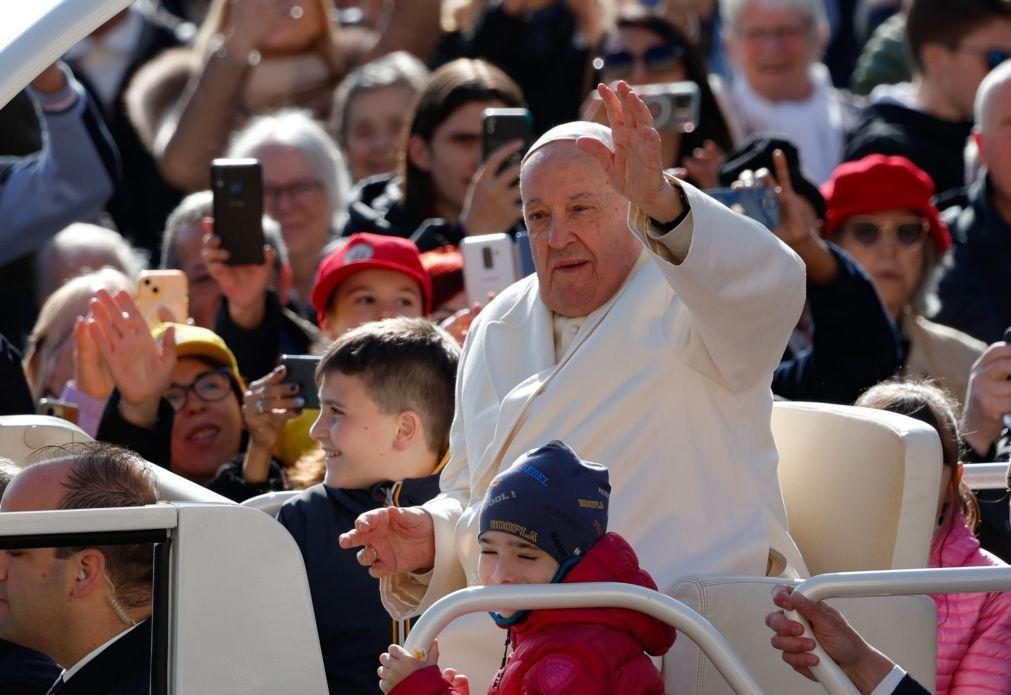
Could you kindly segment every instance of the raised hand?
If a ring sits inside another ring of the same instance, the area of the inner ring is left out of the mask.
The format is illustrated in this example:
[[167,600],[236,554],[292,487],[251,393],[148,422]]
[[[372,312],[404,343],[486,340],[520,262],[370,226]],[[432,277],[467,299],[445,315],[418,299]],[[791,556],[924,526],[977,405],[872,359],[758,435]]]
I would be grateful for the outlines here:
[[305,401],[302,396],[297,395],[298,384],[283,382],[287,371],[283,365],[276,368],[268,375],[250,383],[243,397],[242,412],[250,437],[250,444],[269,450],[273,449],[286,422],[295,417]]
[[228,309],[231,320],[239,327],[247,330],[258,327],[264,319],[266,295],[276,261],[276,252],[268,245],[264,245],[264,262],[259,265],[228,265],[229,252],[221,247],[221,239],[214,234],[212,218],[204,218],[203,223],[205,231],[202,241],[201,256],[207,267],[208,273],[218,284],[223,294],[228,300]]
[[85,317],[80,317],[75,321],[74,332],[74,380],[77,388],[89,396],[97,400],[107,400],[115,386],[114,382],[102,355],[90,332]]
[[690,155],[684,158],[684,170],[697,186],[704,189],[719,187],[718,174],[718,169],[727,156],[718,145],[710,140],[706,140],[701,148],[696,148]]
[[355,528],[339,536],[339,544],[342,549],[364,546],[357,556],[359,563],[369,568],[370,576],[377,578],[426,569],[434,566],[435,552],[434,523],[429,513],[420,507],[390,507],[372,510],[361,515],[355,520]]
[[662,221],[670,221],[679,216],[683,209],[678,191],[663,175],[661,140],[653,125],[653,118],[645,104],[624,81],[618,81],[615,91],[603,84],[598,85],[597,90],[602,100],[612,133],[613,149],[608,148],[603,142],[591,137],[582,137],[577,140],[578,147],[595,158],[603,169],[614,189],[652,218]]
[[279,25],[293,19],[291,4],[274,0],[231,0],[228,10],[228,21],[224,29],[225,41],[229,51],[237,58],[245,59],[251,51],[259,48],[273,32],[277,30]]
[[105,290],[100,290],[91,302],[91,315],[87,321],[88,330],[104,360],[121,397],[121,412],[128,420],[140,426],[151,426],[156,419],[159,399],[170,386],[176,363],[174,327],[169,326],[162,336],[160,345],[154,338],[133,299],[126,291],[120,291],[114,296]]
[[469,187],[460,217],[460,223],[469,235],[479,235],[504,232],[512,227],[520,219],[522,214],[519,191],[516,182],[519,176],[519,164],[510,165],[500,172],[499,170],[509,157],[523,148],[523,140],[516,140],[503,145],[491,153],[475,174]]
[[999,342],[988,347],[972,367],[965,402],[961,430],[965,439],[977,453],[984,456],[1003,429],[1003,415],[1011,412],[1011,350],[1011,345],[1003,342]]

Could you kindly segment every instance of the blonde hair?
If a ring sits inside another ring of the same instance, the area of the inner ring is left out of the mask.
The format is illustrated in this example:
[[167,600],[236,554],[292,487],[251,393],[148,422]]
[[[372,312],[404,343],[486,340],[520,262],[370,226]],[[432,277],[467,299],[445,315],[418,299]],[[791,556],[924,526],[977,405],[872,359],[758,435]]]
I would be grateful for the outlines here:
[[291,489],[306,489],[323,481],[325,476],[325,454],[318,445],[304,452],[285,473],[285,477]]
[[[321,15],[327,20],[327,30],[321,32],[311,47],[311,51],[319,54],[331,68],[334,78],[338,80],[346,73],[346,59],[340,36],[340,26],[334,17],[333,4],[327,0],[306,0],[318,4]],[[211,4],[196,36],[193,43],[193,50],[201,59],[205,59],[214,49],[216,37],[224,31],[228,21],[230,0],[212,0]]]
[[50,295],[43,305],[29,337],[23,366],[33,398],[37,400],[44,396],[45,385],[54,367],[53,361],[66,340],[71,340],[76,319],[88,315],[90,298],[94,298],[100,288],[113,293],[123,290],[133,291],[132,283],[121,271],[107,267],[71,279]]

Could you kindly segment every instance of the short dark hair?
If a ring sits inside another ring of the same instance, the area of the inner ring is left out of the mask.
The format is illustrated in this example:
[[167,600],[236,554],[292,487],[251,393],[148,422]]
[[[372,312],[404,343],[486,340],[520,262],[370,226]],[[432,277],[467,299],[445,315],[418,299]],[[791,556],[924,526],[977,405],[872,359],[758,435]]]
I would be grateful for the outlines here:
[[327,373],[334,371],[361,379],[370,397],[384,413],[393,414],[409,410],[418,414],[422,421],[426,444],[433,453],[441,455],[446,450],[454,409],[455,382],[460,350],[457,344],[449,334],[426,319],[398,317],[365,324],[349,331],[332,344],[322,357],[315,376],[317,388]]
[[[123,448],[100,442],[81,442],[47,449],[48,457],[73,461],[64,483],[65,492],[59,504],[59,509],[80,509],[145,506],[158,502],[158,490],[154,475],[149,465],[135,453]],[[92,547],[100,551],[105,556],[107,572],[115,588],[116,598],[128,608],[136,608],[150,602],[153,573],[151,544],[128,544],[124,545],[61,547],[56,549],[56,557],[63,558]]]
[[906,19],[906,41],[908,50],[914,65],[918,70],[922,70],[921,50],[925,44],[932,43],[942,44],[950,48],[957,47],[966,35],[996,18],[1011,19],[1011,0],[911,0]]

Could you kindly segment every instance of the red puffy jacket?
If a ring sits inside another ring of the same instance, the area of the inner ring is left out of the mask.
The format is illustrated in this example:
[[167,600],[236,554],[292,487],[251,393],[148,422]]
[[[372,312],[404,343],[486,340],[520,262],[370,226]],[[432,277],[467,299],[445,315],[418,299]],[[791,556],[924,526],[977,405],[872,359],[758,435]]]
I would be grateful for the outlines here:
[[[662,677],[645,653],[655,656],[663,655],[675,641],[675,630],[661,621],[627,609],[591,608],[532,611],[526,619],[510,628],[513,653],[488,690],[489,695],[613,695],[651,695],[665,693]],[[617,534],[608,533],[596,543],[565,577],[564,583],[597,582],[621,582],[656,589],[656,585],[648,573],[639,567],[636,555],[626,541]],[[415,672],[392,691],[391,695],[451,695],[456,692],[442,677],[438,667],[432,666]]]

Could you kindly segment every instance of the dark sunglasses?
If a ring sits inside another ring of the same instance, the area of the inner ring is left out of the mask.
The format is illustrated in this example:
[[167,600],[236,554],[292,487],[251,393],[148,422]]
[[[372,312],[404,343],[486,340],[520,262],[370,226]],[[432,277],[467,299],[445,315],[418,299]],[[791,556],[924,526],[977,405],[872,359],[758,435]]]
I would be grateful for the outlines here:
[[894,225],[880,225],[875,222],[867,220],[851,220],[847,226],[849,233],[861,245],[870,247],[878,243],[885,229],[893,229],[896,239],[901,246],[912,247],[922,242],[928,233],[928,227],[926,221],[904,222]]
[[208,403],[220,401],[227,397],[232,391],[231,370],[226,367],[206,371],[199,373],[191,384],[183,385],[174,384],[163,394],[164,398],[174,410],[178,412],[184,408],[189,394],[191,391],[201,400]]
[[671,44],[650,47],[640,57],[624,50],[608,53],[594,60],[594,66],[599,70],[610,80],[626,78],[634,73],[636,63],[641,62],[647,72],[654,73],[668,72],[676,68],[685,53],[683,46]]

